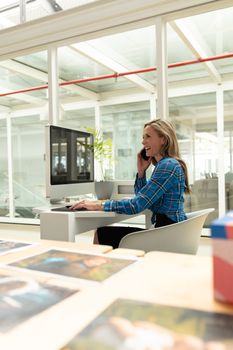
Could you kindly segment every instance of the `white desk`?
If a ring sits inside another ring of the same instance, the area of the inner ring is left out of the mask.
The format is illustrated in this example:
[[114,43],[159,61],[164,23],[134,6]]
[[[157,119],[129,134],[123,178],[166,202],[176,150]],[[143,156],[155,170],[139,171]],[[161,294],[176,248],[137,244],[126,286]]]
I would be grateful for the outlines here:
[[[75,235],[107,225],[123,221],[135,216],[140,215],[138,214],[132,215],[118,214],[114,212],[92,211],[59,212],[49,210],[41,211],[40,216],[40,227],[41,239],[57,240],[62,241],[68,241],[75,242]],[[146,211],[142,214],[145,214],[145,219],[146,227],[149,227],[151,225],[150,220],[151,213],[148,211]]]
[[[0,350],[20,349],[29,350],[58,350],[83,329],[98,315],[117,299],[122,298],[175,306],[186,307],[195,309],[233,314],[233,305],[216,302],[213,297],[212,272],[212,258],[208,257],[158,252],[150,252],[136,263],[126,268],[98,285],[83,287],[81,292],[74,295],[20,324],[14,329],[7,333],[0,336]],[[66,279],[61,277],[55,277],[49,281],[60,286],[77,288],[81,287],[77,279]],[[0,259],[2,263],[9,263],[19,258],[19,252],[6,255]],[[12,271],[13,275],[25,277],[25,271]],[[48,277],[37,274],[37,280],[48,281]],[[29,255],[26,249],[20,252],[21,258]],[[77,251],[76,244],[69,243],[70,247]],[[46,244],[47,249],[47,242],[42,242],[40,249]],[[27,276],[31,276],[32,272],[27,272]],[[35,270],[32,275],[35,277]]]

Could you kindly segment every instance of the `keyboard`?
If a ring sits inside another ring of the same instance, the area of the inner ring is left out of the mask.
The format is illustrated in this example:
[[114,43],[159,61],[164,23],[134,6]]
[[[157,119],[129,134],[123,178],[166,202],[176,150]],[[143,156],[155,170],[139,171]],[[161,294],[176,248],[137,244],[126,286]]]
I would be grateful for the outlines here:
[[51,211],[58,211],[65,212],[69,211],[67,212],[82,211],[87,211],[87,209],[85,208],[80,208],[72,209],[71,211],[70,207],[72,206],[67,206],[63,207],[55,208],[51,209]]

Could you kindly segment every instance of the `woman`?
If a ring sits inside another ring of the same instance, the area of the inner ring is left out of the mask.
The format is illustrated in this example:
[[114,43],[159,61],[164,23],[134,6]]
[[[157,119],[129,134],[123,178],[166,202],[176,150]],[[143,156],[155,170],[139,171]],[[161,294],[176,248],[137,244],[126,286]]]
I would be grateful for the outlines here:
[[[189,193],[189,187],[187,169],[185,162],[181,160],[178,143],[174,128],[170,122],[160,119],[156,119],[144,124],[143,139],[142,143],[146,151],[147,161],[142,157],[141,152],[137,155],[137,165],[138,171],[135,182],[135,196],[129,199],[115,200],[108,200],[104,202],[93,202],[85,200],[75,204],[70,208],[85,208],[89,210],[96,210],[113,211],[118,213],[131,214],[139,213],[149,208],[152,212],[151,223],[156,227],[160,227],[181,221],[187,219],[184,210],[184,192]],[[130,227],[107,226],[97,229],[95,236],[94,243],[111,245],[115,248],[117,248],[122,237],[129,233],[141,230],[140,228]],[[146,179],[146,171],[152,163],[155,167],[149,180]]]

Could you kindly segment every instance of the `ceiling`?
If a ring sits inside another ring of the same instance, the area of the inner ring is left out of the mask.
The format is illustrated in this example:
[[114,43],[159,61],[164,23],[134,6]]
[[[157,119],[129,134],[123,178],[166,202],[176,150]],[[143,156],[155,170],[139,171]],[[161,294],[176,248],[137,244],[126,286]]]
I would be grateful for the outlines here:
[[[95,39],[71,44],[58,48],[58,71],[60,84],[71,80],[94,78],[92,80],[65,86],[59,88],[60,103],[64,111],[71,111],[93,107],[98,100],[102,106],[112,106],[137,101],[142,103],[149,100],[152,93],[156,95],[157,83],[156,70],[125,75],[121,77],[104,79],[100,77],[117,73],[128,73],[135,70],[142,70],[156,66],[156,28],[153,24],[145,27],[110,35]],[[170,113],[175,117],[196,117],[201,119],[205,116],[216,123],[214,110],[216,102],[214,92],[217,86],[223,86],[225,90],[225,101],[226,118],[233,119],[233,57],[214,60],[215,56],[233,54],[233,6],[187,17],[168,22],[167,30],[167,50],[168,64],[174,64],[189,61],[189,63],[182,66],[168,69],[168,78],[170,102]],[[5,94],[36,87],[46,85],[48,81],[48,63],[47,50],[38,52],[11,59],[0,61],[0,94]],[[47,88],[37,90],[0,96],[0,113],[10,111],[14,113],[18,110],[47,108],[48,98]],[[77,6],[77,1],[67,0],[28,0],[26,5],[27,11],[26,15],[28,20],[49,15],[70,8]],[[19,9],[18,2],[12,0],[6,1],[2,0],[0,6],[0,16],[2,29],[19,23]],[[212,57],[213,60],[196,64],[190,64],[196,59]],[[79,1],[80,5],[93,1]],[[187,88],[191,86],[193,89],[187,94]]]

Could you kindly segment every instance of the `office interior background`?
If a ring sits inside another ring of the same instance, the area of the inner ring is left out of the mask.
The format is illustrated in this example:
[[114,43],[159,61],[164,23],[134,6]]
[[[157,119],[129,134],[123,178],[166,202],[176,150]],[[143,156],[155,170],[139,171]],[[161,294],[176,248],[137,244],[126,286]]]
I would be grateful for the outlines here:
[[[112,138],[112,162],[105,160],[104,169],[106,179],[119,180],[133,180],[136,174],[136,156],[141,147],[143,126],[149,119],[162,116],[159,108],[167,95],[168,118],[176,127],[182,157],[187,163],[193,193],[185,198],[186,212],[214,206],[215,211],[207,224],[233,207],[233,137],[232,133],[233,119],[233,1],[206,1],[202,0],[174,1],[114,1],[30,0],[26,1],[2,0],[0,6],[0,214],[0,222],[39,224],[33,208],[49,203],[45,193],[45,125],[53,123],[69,128],[84,130],[89,127],[100,129],[104,138]],[[157,66],[165,67],[167,85],[161,82],[161,72]],[[160,87],[168,89],[161,95]]]

